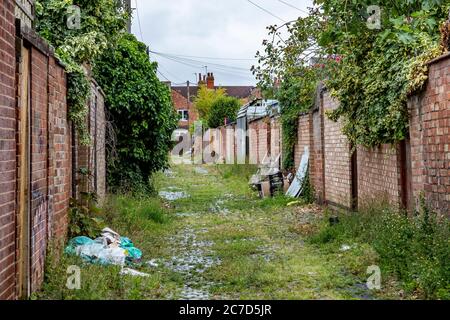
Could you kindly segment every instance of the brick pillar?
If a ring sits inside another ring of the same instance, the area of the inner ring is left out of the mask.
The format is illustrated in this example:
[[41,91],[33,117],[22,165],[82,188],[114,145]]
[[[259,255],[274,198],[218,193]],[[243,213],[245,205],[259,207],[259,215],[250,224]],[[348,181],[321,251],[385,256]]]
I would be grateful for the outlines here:
[[14,1],[10,0],[2,0],[0,3],[0,35],[1,53],[0,66],[0,98],[0,300],[5,299],[16,299],[15,282],[16,262],[15,247],[16,227],[15,223],[16,197],[16,117],[15,66],[15,32]]

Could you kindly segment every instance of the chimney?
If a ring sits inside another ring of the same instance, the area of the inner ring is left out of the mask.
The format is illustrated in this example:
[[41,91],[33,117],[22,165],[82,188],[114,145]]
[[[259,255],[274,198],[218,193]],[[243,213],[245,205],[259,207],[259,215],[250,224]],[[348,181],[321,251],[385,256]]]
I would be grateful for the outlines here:
[[208,75],[206,81],[208,89],[215,89],[215,79],[213,73],[208,73]]
[[204,76],[202,80],[202,75],[203,74],[199,73],[199,78],[198,85],[199,87],[206,84],[205,80],[204,82]]

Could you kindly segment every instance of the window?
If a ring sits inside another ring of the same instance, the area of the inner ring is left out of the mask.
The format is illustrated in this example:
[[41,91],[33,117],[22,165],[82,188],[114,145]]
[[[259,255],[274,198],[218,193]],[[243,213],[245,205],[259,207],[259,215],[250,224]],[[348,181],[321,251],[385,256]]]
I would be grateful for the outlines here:
[[178,114],[179,114],[181,118],[180,117],[180,121],[188,121],[189,119],[189,111],[187,110],[178,110]]

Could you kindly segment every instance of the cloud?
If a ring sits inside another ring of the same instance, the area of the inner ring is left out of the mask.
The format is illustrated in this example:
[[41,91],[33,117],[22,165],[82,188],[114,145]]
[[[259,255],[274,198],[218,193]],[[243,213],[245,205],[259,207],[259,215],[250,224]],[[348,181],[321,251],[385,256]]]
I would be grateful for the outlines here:
[[[261,49],[261,44],[267,33],[266,26],[274,24],[282,24],[283,22],[251,4],[248,0],[132,0],[132,7],[138,8],[139,20],[135,11],[133,22],[132,31],[137,37],[148,45],[152,51],[182,55],[242,59],[252,59],[257,51]],[[215,72],[216,83],[224,85],[254,85],[256,81],[248,69],[257,61],[211,60],[200,58],[192,58],[200,62],[184,61],[194,66],[184,65],[156,55],[152,54],[150,58],[160,64],[160,72],[175,84],[188,81],[195,82],[195,73],[205,73],[203,66],[208,65],[208,72]],[[276,0],[251,0],[286,21],[293,20],[303,13]],[[299,8],[305,10],[312,5],[312,0],[284,0]],[[243,68],[249,71],[239,70],[235,68]],[[216,64],[225,65],[226,67],[214,65]]]

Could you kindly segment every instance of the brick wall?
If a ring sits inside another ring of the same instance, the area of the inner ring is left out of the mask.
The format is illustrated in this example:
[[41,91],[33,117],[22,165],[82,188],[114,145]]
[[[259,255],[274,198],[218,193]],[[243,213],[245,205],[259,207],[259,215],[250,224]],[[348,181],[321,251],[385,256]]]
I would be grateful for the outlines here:
[[398,205],[402,203],[400,156],[400,150],[398,145],[394,146],[390,145],[383,145],[370,150],[366,148],[359,147],[357,151],[358,177],[358,202],[361,207],[375,199],[382,199],[387,201],[394,205]]
[[[250,122],[248,126],[249,146],[249,164],[259,164],[263,162],[266,158],[268,156],[272,155],[272,146],[276,152],[279,148],[277,145],[279,132],[276,122],[274,124],[274,129],[272,132],[272,120],[269,118],[262,118]],[[273,138],[272,134],[276,134]]]
[[270,153],[272,157],[274,160],[278,158],[278,166],[280,166],[281,162],[281,157],[278,157],[281,155],[282,151],[282,145],[281,126],[279,118],[272,117],[270,121]]
[[[80,192],[96,193],[98,197],[100,204],[104,201],[106,194],[106,148],[105,144],[106,134],[106,124],[107,126],[104,94],[101,89],[94,80],[91,80],[91,98],[89,102],[89,111],[86,120],[87,125],[91,139],[91,144],[87,145],[82,145],[77,133],[75,133],[74,160],[74,168],[76,175],[76,180],[75,184],[76,192],[76,196],[80,198]],[[81,173],[80,170],[86,169],[89,173],[87,176]]]
[[15,48],[14,1],[10,0],[2,0],[0,3],[0,300],[5,299],[11,299],[15,297],[15,214],[16,164],[16,142],[15,131],[16,127],[15,96]]
[[[351,158],[349,142],[342,132],[340,122],[334,122],[325,116],[324,119],[324,157],[325,183],[326,201],[331,204],[334,204],[348,208],[352,206],[352,195]],[[338,107],[338,103],[330,97],[329,92],[323,93],[323,107],[324,111],[333,110]]]
[[51,120],[49,128],[51,136],[50,143],[51,150],[49,156],[49,175],[52,201],[50,201],[52,208],[53,215],[50,216],[49,224],[51,228],[49,232],[49,237],[62,242],[66,237],[68,221],[67,209],[69,205],[71,194],[72,165],[71,152],[71,126],[67,120],[68,112],[66,97],[67,90],[66,85],[66,76],[64,71],[57,63],[53,57],[49,57],[49,105]]
[[444,214],[449,214],[450,209],[450,97],[450,53],[430,62],[429,80],[423,92],[409,99],[410,119],[411,153],[411,169],[412,175],[411,184],[413,197],[417,200],[422,192],[433,209]]
[[189,102],[188,99],[178,92],[174,90],[171,91],[172,95],[172,101],[176,110],[187,110],[189,113],[189,120],[187,121],[181,121],[180,119],[179,124],[178,123],[179,128],[183,128],[187,129],[192,125],[199,119],[198,113],[195,108],[193,103]]
[[248,124],[248,144],[249,144],[248,148],[249,152],[248,157],[248,162],[251,164],[255,164],[259,163],[258,161],[259,149],[258,134],[259,122],[257,121],[253,121]]
[[301,159],[304,153],[305,147],[311,147],[311,123],[309,114],[306,114],[299,117],[298,124],[298,130],[297,135],[298,139],[295,148],[294,156],[295,158],[295,169],[298,169],[300,165]]
[[31,290],[35,291],[39,289],[44,277],[44,267],[47,244],[48,202],[48,151],[47,147],[48,143],[48,98],[47,94],[48,84],[48,73],[47,64],[48,60],[46,56],[35,48],[31,48],[31,114],[31,178],[30,182],[31,186],[31,263]]
[[317,99],[318,103],[316,107],[311,113],[311,119],[310,135],[311,139],[310,158],[310,180],[314,190],[316,199],[318,203],[322,204],[325,200],[324,162],[323,136],[324,128],[324,118],[323,109],[321,103],[321,94],[318,92],[319,99]]

